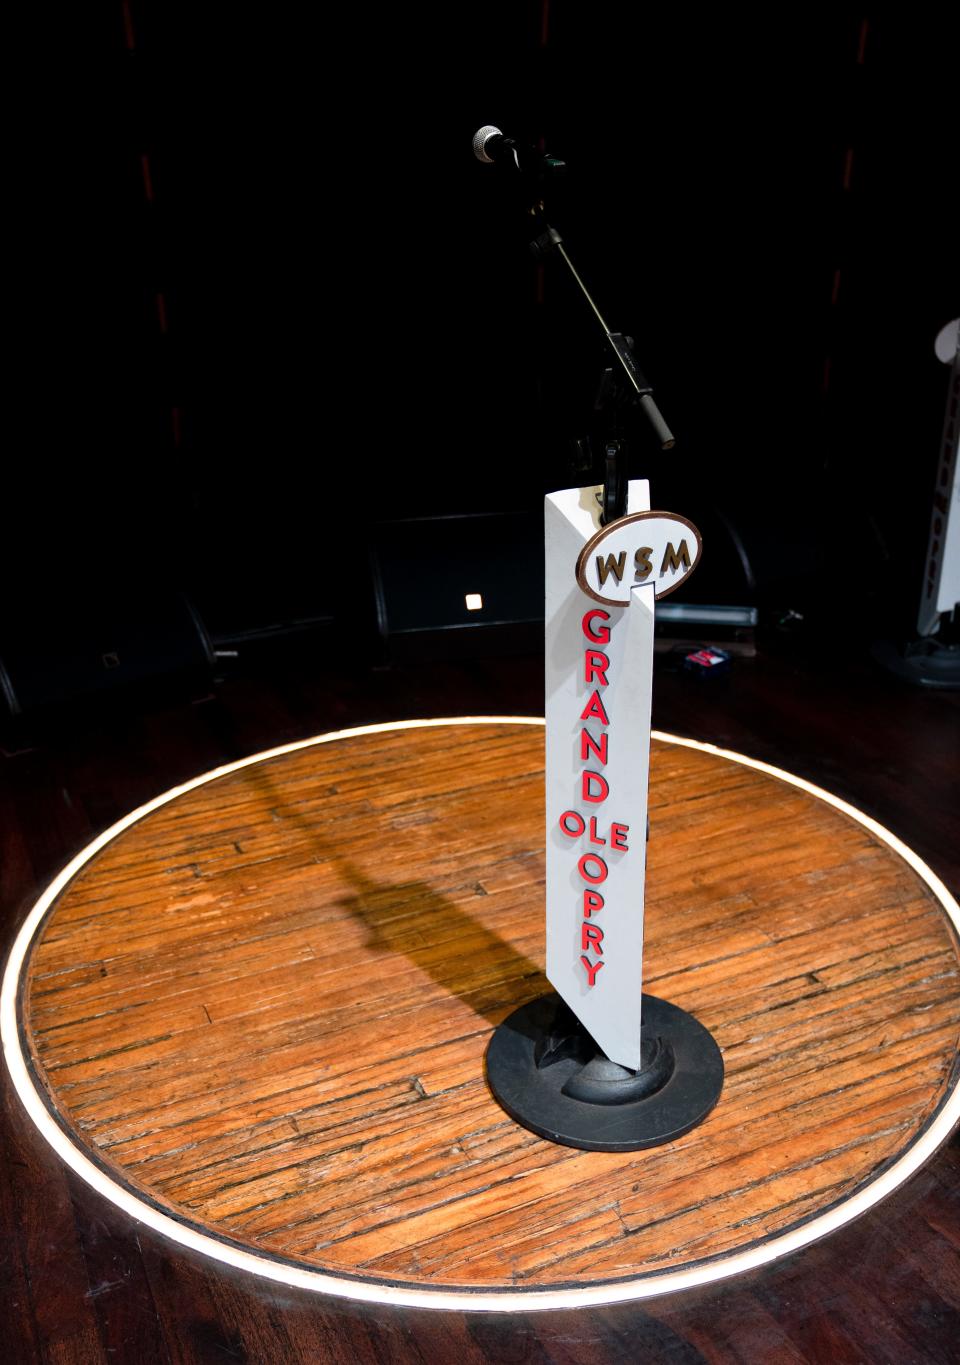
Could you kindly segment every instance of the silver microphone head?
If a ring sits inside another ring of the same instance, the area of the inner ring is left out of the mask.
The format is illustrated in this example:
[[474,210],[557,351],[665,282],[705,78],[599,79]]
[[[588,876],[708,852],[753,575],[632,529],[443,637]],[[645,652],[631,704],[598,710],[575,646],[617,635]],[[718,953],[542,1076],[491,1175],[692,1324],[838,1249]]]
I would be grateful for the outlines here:
[[501,129],[491,125],[485,125],[478,130],[473,138],[473,152],[477,159],[488,164],[493,164],[493,158],[486,153],[486,145],[493,136],[502,136]]

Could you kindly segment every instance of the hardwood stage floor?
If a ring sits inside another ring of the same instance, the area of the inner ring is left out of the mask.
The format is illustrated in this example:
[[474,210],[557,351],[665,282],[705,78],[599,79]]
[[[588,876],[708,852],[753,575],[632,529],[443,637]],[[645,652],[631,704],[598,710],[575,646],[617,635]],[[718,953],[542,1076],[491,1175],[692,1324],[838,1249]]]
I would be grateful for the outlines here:
[[[2,1173],[7,1333],[14,1361],[348,1361],[612,1361],[950,1361],[960,1330],[958,1155],[956,1136],[903,1188],[858,1221],[780,1263],[710,1287],[614,1308],[490,1317],[355,1306],[318,1295],[286,1291],[182,1253],[129,1220],[67,1172],[29,1127],[5,1078]],[[0,879],[6,942],[41,888],[70,856],[115,819],[181,780],[267,747],[348,725],[440,714],[538,714],[543,706],[540,660],[535,657],[417,669],[368,670],[353,678],[339,677],[318,661],[292,660],[267,676],[234,676],[204,702],[93,721],[81,732],[48,736],[42,747],[6,758],[0,766]],[[770,761],[813,780],[873,815],[918,851],[953,889],[960,871],[956,785],[960,762],[960,696],[911,692],[865,664],[848,666],[839,678],[816,664],[761,657],[737,663],[729,683],[711,687],[679,674],[657,675],[654,723]],[[518,1240],[535,1263],[536,1239]]]

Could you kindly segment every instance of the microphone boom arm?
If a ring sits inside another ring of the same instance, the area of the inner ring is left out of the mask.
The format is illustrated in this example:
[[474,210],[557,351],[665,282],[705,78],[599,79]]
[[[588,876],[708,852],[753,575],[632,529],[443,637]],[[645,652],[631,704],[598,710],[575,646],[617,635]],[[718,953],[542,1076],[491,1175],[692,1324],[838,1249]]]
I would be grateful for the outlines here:
[[545,188],[566,168],[563,161],[504,136],[498,127],[484,124],[473,138],[473,153],[482,163],[498,163],[521,177],[528,207],[541,229],[529,248],[539,260],[554,252],[559,255],[603,331],[605,341],[613,357],[610,369],[604,372],[597,410],[607,409],[608,434],[605,443],[605,466],[601,523],[606,524],[626,514],[627,458],[625,442],[621,438],[618,413],[630,404],[640,406],[651,425],[663,450],[674,448],[675,439],[652,396],[652,389],[636,362],[630,338],[609,328],[565,249],[561,236],[543,217]]
[[570,274],[600,325],[609,348],[615,358],[615,371],[626,383],[627,393],[631,391],[650,422],[663,450],[674,448],[675,439],[652,396],[652,389],[637,364],[629,340],[621,333],[615,333],[610,330],[564,247],[562,238],[555,228],[545,224],[545,229],[531,244],[531,250],[539,259],[555,251],[564,262]]

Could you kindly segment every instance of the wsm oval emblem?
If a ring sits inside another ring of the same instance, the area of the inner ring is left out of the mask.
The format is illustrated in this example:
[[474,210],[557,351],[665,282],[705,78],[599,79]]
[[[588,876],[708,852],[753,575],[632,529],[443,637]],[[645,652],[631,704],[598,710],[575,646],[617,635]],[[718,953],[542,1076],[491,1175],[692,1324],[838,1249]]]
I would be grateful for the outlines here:
[[662,511],[646,511],[623,517],[602,528],[584,546],[577,560],[576,575],[580,588],[594,600],[607,605],[628,605],[633,587],[654,583],[656,600],[665,597],[685,582],[699,561],[702,544],[699,532],[692,522],[676,514]]

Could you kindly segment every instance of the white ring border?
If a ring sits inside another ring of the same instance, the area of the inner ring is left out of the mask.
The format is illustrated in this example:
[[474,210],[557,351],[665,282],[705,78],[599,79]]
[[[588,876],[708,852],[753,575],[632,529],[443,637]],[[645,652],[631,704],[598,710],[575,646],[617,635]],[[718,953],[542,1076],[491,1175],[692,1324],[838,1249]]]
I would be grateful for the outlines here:
[[[541,717],[483,716],[412,720],[356,727],[282,745],[222,766],[171,789],[124,816],[85,847],[62,870],[33,906],[16,938],[6,966],[0,998],[0,1032],[6,1064],[19,1097],[32,1123],[62,1161],[93,1189],[137,1221],[193,1252],[281,1284],[360,1302],[452,1311],[539,1311],[591,1307],[638,1300],[701,1286],[762,1266],[799,1249],[854,1220],[905,1182],[940,1146],[960,1118],[960,1085],[956,1087],[928,1127],[895,1163],[840,1204],[784,1234],[735,1253],[686,1268],[611,1283],[540,1290],[431,1289],[341,1277],[248,1252],[178,1222],[118,1184],[78,1148],[52,1117],[32,1080],[20,1042],[16,1004],[21,971],[33,939],[49,907],[78,871],[102,848],[143,817],[194,788],[271,758],[346,738],[430,727],[487,724],[545,725]],[[773,776],[816,797],[861,824],[906,861],[937,898],[956,932],[960,935],[960,907],[943,882],[916,853],[877,821],[811,782],[762,761],[705,742],[653,730],[653,739],[711,754]]]

